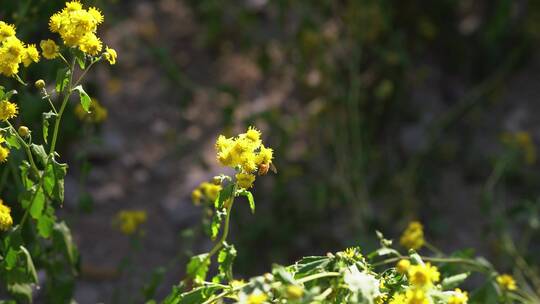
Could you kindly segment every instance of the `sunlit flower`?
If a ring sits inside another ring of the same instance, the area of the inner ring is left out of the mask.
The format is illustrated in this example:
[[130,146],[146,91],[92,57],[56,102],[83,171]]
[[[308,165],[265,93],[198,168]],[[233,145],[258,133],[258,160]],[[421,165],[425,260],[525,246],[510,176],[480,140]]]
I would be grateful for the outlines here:
[[7,231],[13,224],[13,220],[11,216],[11,211],[10,207],[6,206],[3,201],[3,200],[0,199],[0,231]]
[[504,274],[497,276],[496,280],[498,284],[503,290],[507,290],[512,291],[517,289],[517,285],[514,279],[511,275],[507,274]]

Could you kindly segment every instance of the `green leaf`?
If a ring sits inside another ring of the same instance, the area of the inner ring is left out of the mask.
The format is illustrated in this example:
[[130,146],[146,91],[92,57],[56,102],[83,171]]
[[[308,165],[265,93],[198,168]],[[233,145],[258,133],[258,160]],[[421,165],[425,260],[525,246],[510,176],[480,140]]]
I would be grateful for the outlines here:
[[27,273],[32,281],[32,283],[37,283],[38,281],[37,273],[31,256],[27,249],[23,246],[20,246],[20,254],[25,258],[26,270]]
[[233,273],[232,271],[233,263],[237,255],[237,252],[234,246],[232,245],[225,244],[224,248],[219,251],[218,258],[218,262],[219,264],[218,269],[221,275],[229,281],[233,280]]
[[29,177],[30,164],[25,160],[26,161],[22,161],[21,165],[19,166],[21,174],[21,179],[22,183],[26,190],[30,190],[34,185],[34,183]]
[[14,148],[19,149],[21,148],[20,143],[18,138],[12,129],[10,128],[8,131],[7,137],[6,138],[6,142],[10,148]]
[[8,284],[7,287],[8,292],[16,298],[18,302],[31,303],[32,301],[32,285],[27,283],[26,284],[20,283],[17,283],[13,284]]
[[44,173],[43,187],[47,195],[62,204],[64,199],[64,179],[67,172],[67,165],[58,163],[55,159],[51,159],[47,164]]
[[42,126],[43,138],[45,143],[48,143],[48,138],[49,124],[49,120],[57,116],[57,114],[51,111],[47,112],[42,114]]
[[38,234],[44,238],[48,238],[50,237],[53,230],[54,222],[55,224],[54,216],[50,214],[43,214],[38,220],[37,224]]
[[245,196],[248,200],[250,207],[252,213],[255,213],[255,202],[252,194],[250,191],[243,189],[237,192],[239,196],[240,195]]
[[223,208],[225,202],[232,197],[234,185],[232,184],[228,184],[230,185],[225,186],[219,193],[214,203],[215,209],[219,209]]
[[38,188],[33,194],[32,192],[32,197],[29,205],[30,211],[29,211],[31,216],[35,219],[39,219],[42,215],[45,204],[45,195],[42,188]]
[[79,92],[80,99],[80,103],[83,109],[88,113],[90,113],[89,109],[91,104],[91,99],[87,93],[86,93],[81,85],[79,85],[73,89]]
[[56,78],[56,87],[55,85],[56,92],[60,93],[64,91],[67,86],[68,86],[70,77],[70,71],[67,67],[62,69],[58,70]]
[[208,253],[203,253],[205,254],[201,254],[191,257],[191,258],[187,266],[187,275],[192,278],[196,281],[205,281],[206,277],[210,263],[210,259],[208,257]]
[[214,285],[205,286],[196,288],[188,292],[183,293],[176,297],[172,297],[168,298],[164,301],[164,304],[198,304],[202,303],[213,295],[215,291],[221,287]]
[[56,250],[63,251],[72,267],[72,271],[76,272],[78,265],[79,259],[79,255],[76,247],[73,242],[71,233],[64,221],[59,223],[55,223],[53,229],[53,245]]
[[220,229],[223,218],[226,216],[227,211],[224,208],[220,210],[216,210],[216,211],[212,217],[211,223],[210,226],[210,236],[212,240],[215,240],[219,233],[219,229]]
[[75,57],[78,64],[81,69],[84,70],[85,68],[85,54],[81,51],[77,51],[79,50],[75,51]]
[[32,144],[31,143],[30,148],[31,150],[38,160],[43,166],[47,163],[47,154],[43,146],[42,145]]
[[468,273],[463,273],[459,274],[444,278],[442,282],[441,283],[443,287],[443,289],[452,289],[456,287],[466,280],[470,274]]

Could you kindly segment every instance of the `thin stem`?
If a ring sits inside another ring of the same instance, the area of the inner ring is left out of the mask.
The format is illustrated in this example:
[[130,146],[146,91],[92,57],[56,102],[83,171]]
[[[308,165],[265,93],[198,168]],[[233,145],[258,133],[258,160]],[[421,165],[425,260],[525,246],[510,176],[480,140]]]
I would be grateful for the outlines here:
[[65,109],[69,100],[69,98],[72,92],[73,71],[74,69],[75,60],[74,58],[70,67],[70,77],[68,86],[64,93],[64,98],[62,104],[55,121],[55,124],[53,132],[53,136],[50,149],[49,154],[51,154],[55,151],[58,133],[62,116]]
[[308,276],[305,277],[297,280],[297,282],[303,284],[307,282],[321,278],[328,277],[334,277],[339,276],[342,274],[338,272],[322,272],[324,273],[319,273]]
[[223,234],[222,235],[219,241],[212,249],[209,253],[207,259],[211,259],[211,257],[217,253],[223,246],[228,236],[229,231],[230,221],[231,212],[234,201],[234,192],[236,187],[234,187],[233,192],[233,197],[231,197],[230,202],[226,209],[226,215]]
[[76,87],[91,68],[95,63],[100,61],[101,60],[101,56],[99,59],[95,60],[93,60],[83,72],[81,75],[73,85],[73,87]]

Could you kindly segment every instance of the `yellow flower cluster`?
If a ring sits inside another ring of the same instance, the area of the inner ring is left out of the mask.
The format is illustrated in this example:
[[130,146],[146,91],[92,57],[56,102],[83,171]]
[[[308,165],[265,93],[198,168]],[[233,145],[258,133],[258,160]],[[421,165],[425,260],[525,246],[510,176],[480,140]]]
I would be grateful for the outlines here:
[[11,216],[11,209],[7,206],[4,204],[3,200],[0,199],[0,231],[7,231],[13,224],[13,220]]
[[214,202],[216,199],[219,193],[222,189],[222,186],[207,182],[202,182],[192,193],[192,200],[195,205],[199,205],[203,200],[210,202]]
[[59,47],[53,40],[49,39],[45,40],[40,41],[40,46],[42,50],[42,55],[47,59],[53,59],[59,56]]
[[16,31],[14,26],[1,21],[0,22],[0,74],[10,77],[18,74],[19,66],[21,63],[26,67],[30,65],[31,63],[39,61],[39,54],[35,45],[32,44],[26,45],[16,37]]
[[[406,259],[403,259],[398,262],[396,266],[397,271],[403,274],[406,274],[410,285],[406,290],[393,296],[389,303],[392,304],[426,304],[431,303],[428,295],[427,294],[430,289],[434,287],[436,283],[440,280],[440,274],[437,268],[429,263],[424,264],[412,265],[410,261]],[[451,304],[466,304],[468,299],[467,293],[460,290],[457,288],[449,298]]]
[[258,172],[260,176],[266,174],[272,162],[273,156],[273,150],[264,146],[262,143],[260,131],[250,126],[247,131],[234,138],[228,138],[222,135],[219,136],[216,142],[217,158],[222,165],[231,167],[237,170],[236,179],[238,187],[249,189],[252,186],[255,179],[255,173]]
[[80,103],[78,103],[74,111],[74,112],[78,119],[84,122],[91,123],[100,123],[107,119],[108,115],[107,109],[100,104],[96,99],[92,98],[92,101],[89,108],[89,112],[86,112]]
[[78,48],[84,53],[95,56],[101,51],[103,47],[100,39],[96,36],[97,26],[103,22],[104,18],[101,12],[96,8],[92,7],[87,10],[82,8],[82,4],[78,1],[71,1],[66,3],[65,8],[51,17],[49,21],[49,28],[52,32],[59,33],[65,45]]
[[502,274],[502,275],[497,276],[496,280],[501,289],[511,291],[513,291],[517,289],[517,285],[514,279],[511,275],[506,274]]
[[407,228],[403,233],[400,239],[401,245],[408,249],[412,249],[416,250],[422,247],[425,243],[424,236],[423,227],[421,223],[416,221],[414,221],[409,224]]
[[115,226],[117,226],[121,232],[127,235],[131,235],[138,231],[139,226],[144,223],[145,223],[147,219],[147,215],[146,211],[138,210],[121,210],[116,216],[114,222]]

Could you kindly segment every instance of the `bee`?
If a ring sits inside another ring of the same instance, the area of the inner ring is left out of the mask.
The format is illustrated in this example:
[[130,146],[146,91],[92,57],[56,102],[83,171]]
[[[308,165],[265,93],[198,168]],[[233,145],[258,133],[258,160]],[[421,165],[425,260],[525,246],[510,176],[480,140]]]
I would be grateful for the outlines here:
[[263,163],[259,165],[258,171],[258,175],[266,175],[268,172],[270,170],[276,174],[277,174],[277,170],[276,166],[272,163]]

